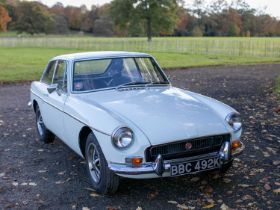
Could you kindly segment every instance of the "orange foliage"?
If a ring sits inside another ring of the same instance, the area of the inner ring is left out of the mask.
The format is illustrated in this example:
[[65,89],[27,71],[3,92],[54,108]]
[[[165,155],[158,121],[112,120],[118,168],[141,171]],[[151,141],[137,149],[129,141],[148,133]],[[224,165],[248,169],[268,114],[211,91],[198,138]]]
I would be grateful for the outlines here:
[[0,5],[0,32],[5,31],[7,30],[7,26],[8,22],[12,21],[11,20],[11,19],[7,11],[4,7]]

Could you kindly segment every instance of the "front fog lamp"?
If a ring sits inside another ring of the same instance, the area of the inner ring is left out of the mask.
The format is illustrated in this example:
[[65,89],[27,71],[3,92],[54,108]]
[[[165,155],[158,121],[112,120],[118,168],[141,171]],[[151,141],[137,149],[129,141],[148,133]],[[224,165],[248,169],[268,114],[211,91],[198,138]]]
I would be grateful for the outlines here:
[[239,131],[242,127],[242,123],[241,121],[240,114],[238,113],[231,113],[226,117],[225,121],[226,120],[228,124],[232,127],[235,132]]
[[133,134],[132,130],[126,127],[121,127],[114,132],[112,136],[112,141],[114,145],[118,148],[125,148],[129,146],[132,142],[134,137]]

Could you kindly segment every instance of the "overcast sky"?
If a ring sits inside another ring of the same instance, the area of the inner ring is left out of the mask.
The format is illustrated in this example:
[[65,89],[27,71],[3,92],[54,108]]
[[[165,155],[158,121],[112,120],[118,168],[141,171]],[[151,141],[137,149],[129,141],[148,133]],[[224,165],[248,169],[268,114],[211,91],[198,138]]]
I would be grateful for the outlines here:
[[[279,17],[280,17],[280,0],[247,0],[248,3],[253,7],[257,9],[261,9],[266,8],[266,12],[274,16]],[[85,4],[89,9],[93,4],[98,5],[102,5],[102,4],[110,2],[112,0],[38,0],[41,1],[43,3],[48,5],[51,6],[57,2],[59,1],[65,5],[70,5],[79,6],[83,4]],[[192,0],[185,0],[186,4],[191,4]],[[206,0],[209,1],[211,0]]]

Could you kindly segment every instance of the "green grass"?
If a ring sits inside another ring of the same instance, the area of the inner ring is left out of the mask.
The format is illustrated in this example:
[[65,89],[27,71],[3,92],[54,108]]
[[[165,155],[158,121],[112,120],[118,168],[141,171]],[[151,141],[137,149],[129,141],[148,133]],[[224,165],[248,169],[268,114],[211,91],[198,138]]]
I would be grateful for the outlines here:
[[[61,54],[85,51],[87,51],[82,49],[75,49],[53,48],[34,48],[12,47],[0,47],[0,82],[8,82],[27,81],[39,79],[49,59],[53,57]],[[206,66],[215,65],[237,65],[244,64],[267,63],[276,63],[280,62],[280,58],[276,57],[235,57],[220,55],[199,55],[183,53],[170,53],[150,52],[158,61],[161,66],[165,68],[186,67]]]
[[111,38],[84,36],[75,35],[61,36],[49,36],[37,35],[33,37],[28,36],[16,37],[0,37],[0,47],[23,47],[27,48],[31,47],[52,48],[75,49],[92,51],[101,50],[121,50],[130,51],[153,52],[180,53],[185,53],[199,55],[223,55],[233,57],[231,56],[260,57],[280,57],[280,38],[245,38],[223,37],[208,37],[204,38],[188,37],[178,37],[154,38],[152,42],[147,42],[145,38]]
[[2,32],[0,33],[0,37],[16,37],[17,35],[17,33],[12,31],[8,31],[10,32]]
[[87,35],[82,36],[79,34],[70,34],[66,36],[60,36],[54,35],[48,36],[41,34],[34,36],[23,34],[19,36],[14,32],[8,32],[6,33],[0,33],[0,82],[10,82],[32,80],[40,78],[43,70],[49,59],[57,55],[68,53],[87,51],[113,50],[124,51],[132,51],[147,52],[151,54],[158,60],[162,67],[167,68],[189,67],[219,65],[235,65],[246,64],[269,63],[280,63],[280,38],[249,38],[213,37],[207,38],[185,37],[177,37],[155,38],[149,44],[144,37],[136,38],[114,38],[94,37]]

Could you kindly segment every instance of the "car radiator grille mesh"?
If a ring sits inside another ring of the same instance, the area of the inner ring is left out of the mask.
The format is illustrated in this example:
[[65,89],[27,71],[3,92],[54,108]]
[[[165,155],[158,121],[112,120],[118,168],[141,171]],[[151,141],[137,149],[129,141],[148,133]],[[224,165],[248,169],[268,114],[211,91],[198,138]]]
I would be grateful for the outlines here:
[[[145,153],[147,162],[154,161],[159,154],[163,155],[163,159],[168,160],[187,157],[193,156],[210,153],[212,152],[219,151],[223,142],[231,140],[230,139],[230,134],[224,134],[226,135],[221,135],[204,137],[195,139],[190,139],[177,142],[174,142],[167,144],[151,146],[152,147],[147,148]],[[186,150],[186,146],[187,142],[191,144],[191,148],[187,149]]]

